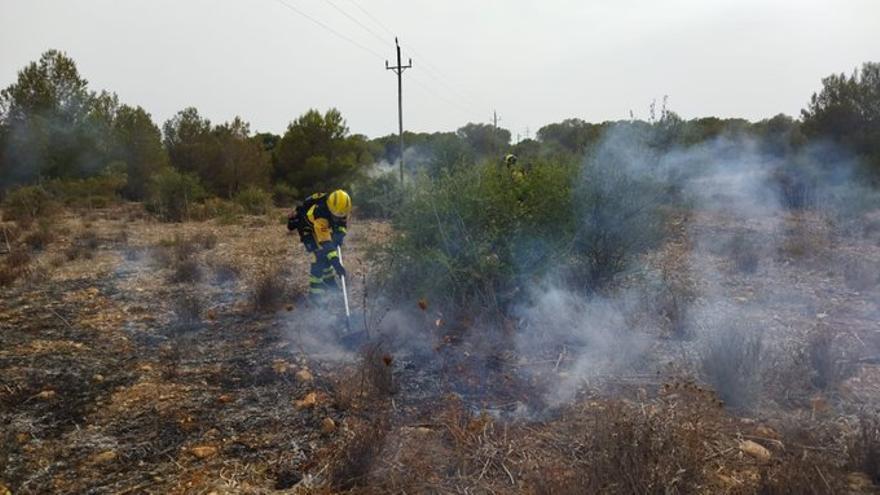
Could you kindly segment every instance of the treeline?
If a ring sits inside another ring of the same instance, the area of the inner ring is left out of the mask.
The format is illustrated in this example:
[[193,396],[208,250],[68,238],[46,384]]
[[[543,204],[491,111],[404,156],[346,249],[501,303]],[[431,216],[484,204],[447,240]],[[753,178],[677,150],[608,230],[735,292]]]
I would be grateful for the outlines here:
[[[164,216],[177,219],[186,214],[190,204],[212,197],[232,200],[244,195],[241,202],[287,204],[313,191],[335,187],[355,187],[368,214],[386,215],[396,195],[393,177],[383,175],[400,157],[396,135],[372,139],[350,132],[342,115],[336,110],[309,110],[291,123],[283,134],[255,133],[241,116],[220,124],[213,123],[193,108],[185,108],[159,127],[144,108],[122,104],[114,93],[91,90],[71,58],[53,49],[21,70],[16,81],[0,93],[0,197],[19,185],[57,183],[53,190],[68,190],[88,197],[112,192],[122,198],[143,201]],[[445,172],[487,160],[499,162],[505,153],[516,153],[524,163],[582,158],[611,128],[623,126],[648,130],[658,150],[690,145],[723,135],[754,136],[768,151],[783,155],[812,142],[828,140],[853,153],[875,173],[880,169],[880,64],[868,63],[852,75],[828,76],[797,119],[782,115],[754,123],[739,119],[700,118],[686,121],[663,107],[648,119],[594,124],[575,118],[547,125],[538,130],[536,138],[511,143],[511,132],[485,124],[470,123],[453,132],[405,133],[408,174],[437,177]],[[58,186],[59,181],[75,185]]]

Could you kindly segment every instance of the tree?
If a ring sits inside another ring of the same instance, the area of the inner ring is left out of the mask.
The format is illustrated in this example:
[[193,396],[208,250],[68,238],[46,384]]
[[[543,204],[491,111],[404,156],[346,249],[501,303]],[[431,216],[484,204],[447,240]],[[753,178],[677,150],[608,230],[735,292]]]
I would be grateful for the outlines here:
[[220,147],[220,162],[216,164],[216,168],[210,177],[205,177],[206,183],[219,193],[231,197],[247,187],[252,186],[267,189],[271,171],[268,154],[264,152],[262,143],[260,139],[250,137],[250,125],[239,117],[235,117],[232,122],[226,123],[215,128],[212,133]]
[[51,50],[44,53],[37,62],[33,62],[19,72],[16,82],[0,92],[0,124],[6,145],[3,157],[3,172],[0,178],[0,186],[33,181],[40,177],[57,177],[82,176],[99,169],[104,158],[91,127],[95,116],[90,114],[93,97],[87,90],[87,81],[81,77],[73,60],[62,52]]
[[209,120],[200,116],[196,108],[188,107],[178,113],[163,124],[163,143],[168,154],[170,164],[180,171],[195,173],[201,176],[203,171],[208,168],[211,160],[210,154],[215,147],[211,133],[211,124]]
[[468,123],[455,132],[462,139],[479,155],[490,155],[500,153],[508,147],[511,139],[511,134],[509,130],[501,128],[496,128],[492,125],[486,124],[482,124]]
[[124,193],[127,198],[140,200],[144,198],[147,192],[149,179],[167,165],[167,156],[161,142],[161,134],[158,128],[153,122],[150,116],[143,108],[123,105],[114,113],[112,137],[116,147],[114,157],[125,164],[125,169],[127,180]]
[[857,153],[867,158],[876,167],[880,167],[880,63],[871,62],[863,64],[860,71],[855,71],[849,78],[844,74],[832,75],[822,80],[823,88],[819,93],[814,93],[807,108],[802,110],[803,130],[806,135],[812,138],[823,137],[850,148]]
[[601,136],[604,129],[603,124],[591,124],[576,118],[571,118],[561,122],[547,125],[539,129],[537,135],[538,140],[545,144],[555,144],[561,147],[566,151],[577,154],[582,154],[590,144],[597,142]]
[[274,173],[276,179],[285,181],[290,185],[301,191],[318,188],[325,189],[341,186],[353,177],[358,168],[371,164],[374,160],[369,151],[369,144],[364,136],[348,136],[348,129],[340,111],[331,108],[323,115],[316,110],[310,110],[291,123],[278,145],[277,152],[277,160]]

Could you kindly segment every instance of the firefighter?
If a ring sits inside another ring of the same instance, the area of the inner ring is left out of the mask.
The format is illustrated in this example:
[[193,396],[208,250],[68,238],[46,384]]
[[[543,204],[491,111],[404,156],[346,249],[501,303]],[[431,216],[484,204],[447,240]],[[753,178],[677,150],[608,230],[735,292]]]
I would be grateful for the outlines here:
[[507,154],[505,157],[504,162],[510,176],[515,183],[521,183],[525,177],[525,170],[522,166],[518,165],[518,157],[514,154]]
[[341,246],[347,231],[347,217],[351,210],[352,203],[349,194],[340,189],[329,193],[316,193],[310,196],[288,216],[288,231],[297,230],[307,251],[314,256],[309,273],[309,300],[320,304],[328,293],[337,290],[335,275],[343,277],[347,274],[339,259],[337,246]]

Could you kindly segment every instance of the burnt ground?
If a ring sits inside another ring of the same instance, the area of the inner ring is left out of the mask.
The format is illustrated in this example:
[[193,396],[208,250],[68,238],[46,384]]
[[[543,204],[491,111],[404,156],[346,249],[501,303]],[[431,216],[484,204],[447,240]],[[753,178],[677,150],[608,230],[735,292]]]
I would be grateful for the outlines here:
[[[876,416],[880,394],[880,336],[876,264],[880,259],[876,231],[842,239],[818,219],[795,218],[778,238],[778,226],[752,225],[708,215],[690,220],[663,249],[646,257],[647,270],[623,284],[646,285],[646,276],[662,279],[671,293],[645,299],[627,323],[650,337],[636,360],[610,364],[596,356],[585,373],[580,357],[590,353],[590,340],[550,339],[539,349],[525,349],[516,336],[537,323],[518,319],[490,331],[473,322],[447,322],[430,307],[399,311],[371,308],[373,340],[356,349],[337,345],[334,333],[341,323],[309,308],[303,299],[307,261],[293,238],[285,236],[280,216],[246,218],[236,223],[160,224],[128,207],[59,218],[56,239],[36,255],[23,278],[0,290],[0,484],[14,493],[592,493],[876,493],[880,474],[880,438]],[[746,400],[705,383],[704,313],[718,314],[723,321],[748,320],[761,327],[763,356],[736,369],[740,375],[761,367],[761,391]],[[365,298],[362,276],[371,274],[366,247],[389,236],[387,224],[354,221],[347,247],[356,315]],[[761,238],[754,260],[729,247],[743,230]],[[831,335],[833,352],[820,356],[808,343],[818,335]],[[560,384],[574,384],[563,401],[556,392]]]

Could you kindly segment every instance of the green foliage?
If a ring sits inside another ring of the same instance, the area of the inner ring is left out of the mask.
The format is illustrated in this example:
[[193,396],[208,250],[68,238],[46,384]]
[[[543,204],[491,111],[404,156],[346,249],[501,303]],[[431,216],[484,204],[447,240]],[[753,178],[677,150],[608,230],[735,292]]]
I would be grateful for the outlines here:
[[575,193],[576,199],[573,213],[578,219],[573,245],[573,260],[575,280],[570,281],[588,292],[610,281],[613,276],[627,268],[633,258],[658,245],[663,238],[665,217],[664,209],[671,198],[666,197],[662,184],[637,171],[627,169],[618,156],[601,154],[587,164]]
[[67,206],[91,208],[101,208],[106,207],[119,201],[122,193],[128,182],[125,174],[117,172],[108,172],[100,175],[83,179],[54,179],[45,183],[45,187],[55,199]]
[[194,204],[204,199],[208,195],[196,176],[179,172],[171,168],[167,168],[153,176],[151,183],[151,199],[146,204],[148,211],[152,212],[165,221],[179,222],[189,218]]
[[392,267],[387,274],[388,287],[397,297],[413,300],[425,296],[451,308],[463,311],[479,308],[502,308],[529,281],[536,280],[558,264],[558,255],[571,240],[572,229],[566,228],[575,218],[570,215],[571,185],[575,168],[567,164],[543,164],[521,181],[517,181],[503,169],[487,163],[475,167],[463,168],[435,179],[424,177],[407,195],[394,220],[397,235],[384,254],[389,257],[386,266]]
[[183,110],[163,125],[164,143],[169,155],[170,162],[176,169],[197,175],[210,192],[230,199],[240,191],[250,186],[268,187],[270,171],[269,155],[263,149],[263,139],[250,137],[250,125],[237,116],[233,121],[214,127],[209,120],[201,117],[195,108],[188,108]]
[[275,169],[275,178],[286,183],[299,191],[316,190],[329,190],[343,185],[352,179],[359,169],[373,163],[373,156],[370,152],[371,146],[362,135],[349,136],[345,121],[338,110],[330,109],[323,115],[316,110],[308,111],[291,124],[277,146]]
[[283,182],[279,182],[274,185],[272,189],[272,196],[275,204],[282,206],[291,206],[301,195],[297,189]]
[[375,177],[365,176],[356,181],[352,186],[352,194],[356,201],[357,216],[364,218],[379,218],[386,219],[391,218],[401,205],[402,199],[399,176],[392,171]]
[[497,128],[489,124],[481,124],[469,123],[456,131],[456,135],[476,153],[482,156],[488,156],[501,153],[501,151],[507,148],[510,142],[511,134],[509,130],[501,128]]
[[150,177],[167,165],[167,156],[161,144],[161,134],[158,128],[153,122],[149,113],[140,107],[131,107],[123,104],[116,112],[113,122],[114,151],[112,156],[124,164],[127,179],[123,193],[127,198],[139,200],[146,196]]
[[42,217],[53,215],[57,209],[57,204],[50,193],[42,186],[37,185],[35,186],[24,186],[14,189],[7,194],[2,203],[3,211],[3,219],[9,221],[17,221],[28,226],[33,221]]
[[273,207],[273,203],[271,194],[259,188],[251,186],[241,191],[234,197],[234,201],[243,208],[246,213],[253,215],[263,215],[268,213]]
[[804,133],[810,138],[827,138],[849,147],[859,154],[868,158],[874,167],[880,167],[880,98],[880,63],[870,62],[864,64],[861,69],[850,76],[843,74],[829,76],[822,81],[823,87],[821,91],[813,95],[807,108],[802,111],[803,127]]
[[73,60],[60,52],[51,50],[19,72],[17,81],[0,93],[0,134],[3,144],[0,166],[0,188],[47,179],[60,178],[68,179],[87,178],[104,173],[112,162],[121,162],[129,181],[123,193],[130,199],[143,198],[149,176],[163,166],[166,160],[157,129],[144,109],[120,105],[117,96],[109,92],[93,93],[88,90],[86,80],[81,77]]

